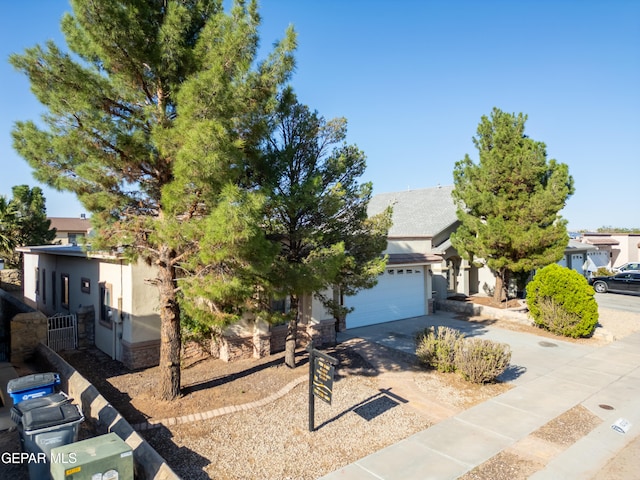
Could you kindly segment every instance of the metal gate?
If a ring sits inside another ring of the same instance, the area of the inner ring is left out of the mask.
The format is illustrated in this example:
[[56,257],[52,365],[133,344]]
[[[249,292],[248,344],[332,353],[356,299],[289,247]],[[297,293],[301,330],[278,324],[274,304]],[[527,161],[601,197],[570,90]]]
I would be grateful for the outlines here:
[[75,313],[70,315],[56,315],[48,318],[48,345],[52,350],[57,351],[76,349],[77,345],[77,322]]

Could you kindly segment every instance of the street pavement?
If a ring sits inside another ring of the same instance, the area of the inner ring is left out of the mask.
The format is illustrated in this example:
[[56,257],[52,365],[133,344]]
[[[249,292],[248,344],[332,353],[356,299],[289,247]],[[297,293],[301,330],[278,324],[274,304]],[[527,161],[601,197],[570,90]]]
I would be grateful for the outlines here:
[[512,352],[511,366],[500,378],[515,385],[509,391],[442,421],[419,433],[324,476],[322,480],[402,480],[455,479],[521,440],[556,417],[578,405],[583,406],[602,419],[600,426],[548,462],[545,468],[530,477],[537,480],[566,478],[577,479],[591,479],[612,480],[617,477],[603,475],[608,461],[628,454],[629,449],[639,444],[640,428],[640,332],[603,346],[584,345],[493,327],[490,322],[479,324],[459,320],[453,313],[439,312],[434,315],[353,329],[339,334],[339,341],[360,338],[408,353],[415,352],[414,335],[427,326],[442,325],[462,330],[466,336],[490,339],[510,345]]

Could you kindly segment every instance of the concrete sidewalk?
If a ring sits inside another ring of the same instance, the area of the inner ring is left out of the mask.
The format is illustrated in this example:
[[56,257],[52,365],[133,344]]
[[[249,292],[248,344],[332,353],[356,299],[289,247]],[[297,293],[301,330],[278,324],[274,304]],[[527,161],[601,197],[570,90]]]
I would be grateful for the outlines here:
[[[479,324],[458,320],[445,311],[433,315],[350,330],[339,335],[339,342],[351,338],[360,338],[408,353],[415,351],[414,336],[417,331],[431,325],[445,325],[464,331],[467,336],[477,336],[509,344],[512,350],[511,366],[500,379],[513,383],[513,389],[440,422],[425,430],[323,477],[324,480],[366,480],[455,479],[521,440],[559,415],[580,404],[604,421],[601,425],[549,462],[545,468],[531,477],[537,479],[591,479],[615,456],[640,435],[640,332],[603,346],[587,346],[494,327],[489,323]],[[619,433],[611,426],[621,418],[632,424],[625,433]],[[613,410],[604,409],[600,405],[611,406]]]

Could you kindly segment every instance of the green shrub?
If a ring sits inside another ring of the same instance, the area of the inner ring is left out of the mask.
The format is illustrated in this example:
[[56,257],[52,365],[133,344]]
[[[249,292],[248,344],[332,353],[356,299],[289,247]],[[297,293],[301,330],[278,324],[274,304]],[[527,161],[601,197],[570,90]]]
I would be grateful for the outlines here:
[[459,343],[457,349],[455,357],[455,363],[456,369],[465,379],[474,383],[482,384],[494,381],[508,367],[511,357],[510,347],[508,345],[487,340],[472,338]]
[[455,369],[455,354],[458,343],[464,338],[463,334],[457,330],[447,327],[439,326],[435,329],[432,327],[426,329],[417,335],[417,342],[416,355],[421,362],[434,368],[441,372],[453,372]]
[[559,335],[576,338],[589,336],[593,334],[598,322],[598,307],[594,295],[594,291],[585,278],[576,271],[554,264],[545,267],[537,272],[534,278],[527,287],[527,304],[534,322],[540,327]]
[[595,273],[595,276],[611,276],[615,273],[605,267],[599,267]]

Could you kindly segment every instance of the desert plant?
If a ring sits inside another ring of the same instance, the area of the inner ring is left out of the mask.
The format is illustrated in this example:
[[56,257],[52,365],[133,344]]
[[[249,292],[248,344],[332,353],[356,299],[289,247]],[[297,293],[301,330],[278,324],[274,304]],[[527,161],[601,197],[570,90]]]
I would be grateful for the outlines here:
[[536,325],[556,334],[575,338],[591,336],[598,322],[598,308],[594,295],[594,291],[585,278],[576,271],[555,264],[551,264],[538,271],[527,287],[527,303],[532,317]]
[[447,327],[439,326],[436,328],[430,327],[417,335],[417,342],[416,355],[421,362],[434,368],[441,372],[451,372],[455,371],[455,354],[458,343],[464,338],[464,334],[457,330]]
[[456,369],[465,379],[474,383],[482,384],[494,381],[508,367],[511,357],[511,351],[508,345],[487,340],[472,338],[458,343],[455,354],[455,365]]
[[614,275],[614,272],[605,267],[599,267],[595,273],[595,276],[609,276]]

